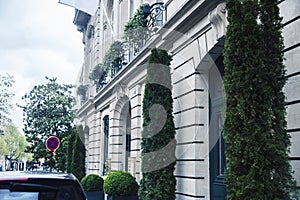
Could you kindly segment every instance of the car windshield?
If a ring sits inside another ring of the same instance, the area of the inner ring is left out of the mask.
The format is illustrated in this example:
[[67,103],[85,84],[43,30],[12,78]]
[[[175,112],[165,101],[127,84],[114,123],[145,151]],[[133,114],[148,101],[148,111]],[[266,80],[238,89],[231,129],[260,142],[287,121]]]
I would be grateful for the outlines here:
[[3,200],[21,200],[19,199],[26,200],[38,200],[39,193],[37,192],[10,192],[10,190],[8,189],[0,189],[0,199]]

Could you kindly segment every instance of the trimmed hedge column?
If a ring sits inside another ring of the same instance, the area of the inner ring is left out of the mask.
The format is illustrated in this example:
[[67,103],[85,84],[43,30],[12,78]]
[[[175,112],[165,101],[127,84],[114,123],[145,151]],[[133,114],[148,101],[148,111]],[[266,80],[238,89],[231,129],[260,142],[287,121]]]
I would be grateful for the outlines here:
[[142,168],[143,176],[140,183],[139,194],[139,198],[142,200],[159,200],[166,199],[170,200],[175,199],[175,191],[176,181],[173,173],[176,160],[175,155],[176,142],[174,138],[175,136],[175,128],[173,120],[173,103],[171,87],[170,65],[171,57],[167,52],[167,51],[154,48],[152,50],[148,60],[147,75],[145,88],[145,92],[143,100],[143,126],[141,146],[142,150]]
[[270,126],[272,130],[272,142],[275,147],[273,153],[274,159],[270,159],[270,164],[273,168],[272,173],[272,180],[268,188],[270,192],[270,199],[290,199],[296,191],[296,183],[292,176],[292,171],[288,156],[290,143],[290,136],[287,132],[286,112],[286,107],[285,96],[283,90],[283,88],[286,82],[286,72],[285,67],[283,64],[284,57],[283,52],[284,48],[282,32],[283,27],[278,4],[280,0],[260,0],[260,14],[262,38],[264,64],[267,72],[268,72],[266,78],[270,94],[269,98],[270,102],[272,122]]
[[[226,163],[227,167],[226,176],[228,199],[290,199],[291,186],[293,182],[287,155],[287,149],[290,144],[286,129],[284,96],[282,90],[284,83],[284,69],[282,63],[282,38],[279,32],[280,26],[278,26],[279,18],[273,16],[277,23],[273,24],[269,14],[271,11],[277,11],[276,4],[271,5],[269,0],[267,8],[265,4],[261,8],[257,0],[227,0],[228,19],[229,23],[227,31],[224,55],[225,73],[224,79],[227,101],[226,118],[224,126],[224,137],[226,145]],[[261,23],[257,20],[262,13]],[[268,29],[275,25],[275,29]],[[259,9],[272,9],[270,10],[261,10]],[[262,3],[267,1],[259,1]]]
[[78,180],[80,180],[86,175],[85,166],[85,149],[84,142],[80,139],[79,135],[84,135],[84,133],[82,125],[78,126],[76,135],[75,136],[75,140],[73,146],[71,170]]

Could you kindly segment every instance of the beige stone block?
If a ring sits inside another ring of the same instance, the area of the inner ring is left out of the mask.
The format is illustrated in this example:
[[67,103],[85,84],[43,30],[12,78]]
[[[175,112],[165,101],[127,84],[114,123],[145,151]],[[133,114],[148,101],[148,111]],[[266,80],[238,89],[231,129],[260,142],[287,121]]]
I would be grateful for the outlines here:
[[207,52],[207,48],[206,35],[204,34],[202,35],[201,35],[198,39],[200,54],[200,59],[201,59],[205,56]]
[[[178,68],[180,65],[184,64],[187,60],[187,58],[186,57],[182,57],[182,56],[176,54],[176,55],[173,56],[171,63],[171,68],[174,69]],[[190,56],[189,58],[191,58]]]
[[284,63],[287,69],[287,75],[295,73],[299,71],[300,55],[300,47],[297,47],[297,48],[290,50],[286,52],[285,51],[285,56],[286,60],[284,60]]
[[174,175],[177,176],[198,177],[196,176],[205,177],[207,176],[208,168],[208,162],[202,161],[189,161],[183,162],[179,161],[181,162],[176,162],[176,165]]
[[138,105],[142,102],[141,101],[140,95],[136,94],[137,95],[132,96],[130,100],[131,107],[132,106]]
[[291,138],[290,155],[288,156],[293,157],[300,157],[300,132],[292,132],[291,134],[290,132]]
[[131,116],[132,118],[137,116],[141,116],[142,105],[139,106],[131,107]]
[[179,67],[175,69],[174,70],[172,76],[172,82],[175,83],[194,73],[195,71],[195,66],[192,58],[191,60],[187,60],[187,62],[183,64]]
[[[196,66],[199,63],[200,59],[200,51],[199,44],[197,40],[192,41],[189,45],[184,48],[178,53],[177,52],[176,56],[186,60],[193,59],[191,58],[195,59],[193,61]],[[185,41],[184,41],[179,45],[185,44],[187,43],[187,39],[188,40],[192,39],[186,35],[183,35],[182,37]],[[180,41],[175,41],[178,42]]]
[[176,11],[177,13],[178,11],[184,3],[186,1],[178,0],[171,0],[167,2],[169,3],[168,4],[166,10],[167,8],[167,20],[169,20],[174,14],[175,16]]
[[287,102],[295,101],[296,100],[300,100],[300,92],[294,92],[296,91],[300,91],[300,75],[296,76],[294,76],[288,79],[287,81],[284,89],[287,100]]
[[283,21],[281,22],[285,23],[291,20],[299,15],[300,11],[300,5],[298,0],[285,0],[279,4],[280,11],[280,15],[283,17]]
[[181,129],[176,130],[176,136],[177,143],[185,143],[189,142],[200,141],[206,142],[209,140],[207,139],[209,135],[208,130],[206,126],[190,126],[192,127],[188,127]]
[[284,39],[284,44],[285,48],[288,48],[300,42],[300,19],[297,19],[297,20],[290,23],[285,26],[282,33],[283,33]]
[[296,172],[293,174],[293,176],[297,182],[297,185],[300,186],[300,161],[298,160],[292,160],[291,162],[292,170]]
[[136,128],[131,130],[131,134],[132,138],[140,138],[141,136],[142,127],[138,128]]
[[192,143],[190,144],[177,145],[176,148],[176,158],[179,159],[204,159],[204,160],[208,158],[209,151],[208,144],[206,143]]
[[287,108],[287,118],[286,116],[287,121],[287,125],[288,129],[295,129],[300,128],[300,104],[292,104],[294,105],[289,105]]
[[131,120],[131,128],[133,128],[140,127],[142,119],[142,116],[134,116],[136,117],[132,117]]
[[208,114],[205,111],[205,110],[197,108],[193,108],[195,109],[188,110],[179,114],[175,115],[174,117],[174,121],[176,125],[176,128],[185,127],[183,126],[198,125],[203,124],[207,121],[206,120]]
[[208,180],[204,179],[193,179],[181,178],[177,178],[177,182],[176,186],[177,190],[175,190],[179,193],[182,193],[195,196],[205,196],[207,197],[210,190],[209,191],[208,184]]
[[196,78],[198,78],[198,76],[194,75],[192,75],[186,78],[182,81],[178,82],[174,85],[173,84],[173,89],[172,93],[173,97],[177,97],[181,95],[196,89],[201,89],[200,86],[196,87]]
[[133,150],[140,149],[140,140],[135,140],[131,141],[131,149]]
[[205,99],[206,95],[201,92],[193,92],[191,93],[190,93],[174,100],[174,108],[173,110],[176,115],[178,115],[181,111],[185,111],[193,108],[206,109],[208,104],[206,104],[207,100]]
[[215,32],[212,30],[214,29],[210,29],[210,30],[206,32],[206,36],[207,46],[208,51],[213,48],[217,41],[216,39],[215,41],[215,34],[214,36]]

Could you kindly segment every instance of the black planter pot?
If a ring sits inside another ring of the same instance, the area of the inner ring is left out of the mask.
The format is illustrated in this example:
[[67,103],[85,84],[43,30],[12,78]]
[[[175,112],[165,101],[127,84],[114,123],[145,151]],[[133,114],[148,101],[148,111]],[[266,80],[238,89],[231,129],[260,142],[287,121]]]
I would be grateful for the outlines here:
[[90,192],[86,191],[85,193],[86,193],[87,200],[104,200],[104,192],[102,191],[96,191]]
[[139,200],[138,197],[139,196],[107,196],[107,200]]

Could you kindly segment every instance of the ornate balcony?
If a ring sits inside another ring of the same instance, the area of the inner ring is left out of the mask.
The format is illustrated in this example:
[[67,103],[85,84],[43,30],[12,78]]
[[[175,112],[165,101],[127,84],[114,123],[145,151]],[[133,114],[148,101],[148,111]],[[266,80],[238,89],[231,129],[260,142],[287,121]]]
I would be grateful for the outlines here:
[[158,2],[151,5],[147,4],[143,7],[143,10],[147,18],[147,25],[150,33],[154,33],[156,32],[158,28],[162,27],[164,22],[164,11],[166,10],[163,2]]

